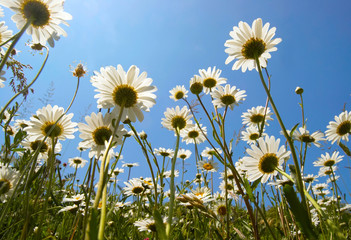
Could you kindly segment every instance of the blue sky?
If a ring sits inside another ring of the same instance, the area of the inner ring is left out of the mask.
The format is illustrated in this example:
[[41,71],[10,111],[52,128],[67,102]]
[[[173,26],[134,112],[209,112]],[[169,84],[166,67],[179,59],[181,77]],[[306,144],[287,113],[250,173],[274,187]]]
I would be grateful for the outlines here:
[[[308,120],[307,127],[312,132],[318,130],[325,131],[328,124],[336,115],[340,114],[346,103],[346,110],[350,110],[351,91],[349,70],[351,51],[351,30],[350,2],[346,0],[340,1],[284,1],[278,0],[266,1],[222,0],[218,1],[182,0],[173,1],[149,0],[132,0],[126,1],[104,0],[67,1],[64,10],[74,16],[69,28],[64,26],[68,36],[62,38],[50,52],[48,64],[34,87],[35,93],[26,107],[34,112],[42,106],[38,100],[48,89],[50,82],[54,82],[55,90],[52,103],[66,108],[75,89],[75,80],[69,71],[69,65],[74,65],[80,61],[86,65],[89,71],[88,76],[82,80],[77,98],[71,110],[75,115],[74,121],[81,121],[85,115],[97,110],[94,90],[89,81],[91,75],[102,67],[120,64],[126,69],[133,64],[148,73],[157,89],[157,102],[150,112],[145,114],[145,120],[140,124],[136,124],[138,131],[145,130],[154,147],[174,148],[175,142],[173,133],[161,127],[161,119],[167,107],[183,106],[182,102],[176,103],[169,98],[169,90],[178,85],[184,85],[188,88],[190,78],[201,69],[215,66],[222,70],[222,76],[228,79],[228,83],[247,91],[247,100],[229,115],[227,124],[229,136],[241,128],[241,114],[249,108],[265,104],[265,95],[256,71],[243,73],[231,70],[232,64],[225,65],[224,43],[229,37],[229,33],[241,20],[250,23],[258,17],[276,27],[276,37],[282,38],[282,42],[278,45],[278,51],[273,53],[267,67],[272,77],[272,95],[287,127],[290,128],[301,121],[299,98],[294,92],[297,86],[304,88],[305,115]],[[39,66],[41,56],[32,56],[23,44],[30,38],[26,35],[16,47],[22,51],[19,56],[23,63],[30,63],[36,70]],[[131,140],[123,154],[125,162],[138,162],[147,167],[140,151],[133,151],[135,142]],[[77,132],[76,139],[70,142],[62,156],[63,162],[77,155],[76,146],[80,140]],[[324,151],[312,148],[308,161],[311,165]],[[275,117],[267,133],[278,136],[280,130]],[[133,169],[135,177],[149,176],[149,172],[143,167]],[[12,94],[7,87],[1,90],[1,106]],[[16,31],[15,25],[10,22],[11,11],[5,9],[5,20],[10,29]],[[340,166],[348,181],[349,172],[343,166],[349,166],[349,160],[344,159]],[[244,147],[240,146],[235,153],[235,157],[243,157]],[[188,167],[190,171],[195,171],[194,158],[190,158]],[[193,144],[181,146],[194,152]],[[200,145],[200,150],[204,149],[206,145]],[[204,121],[205,125],[209,126],[208,122]]]

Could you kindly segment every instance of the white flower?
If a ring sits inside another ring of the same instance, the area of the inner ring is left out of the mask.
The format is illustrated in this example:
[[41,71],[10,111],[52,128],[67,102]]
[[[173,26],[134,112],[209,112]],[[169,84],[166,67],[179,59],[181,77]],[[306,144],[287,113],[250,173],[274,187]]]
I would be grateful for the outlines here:
[[337,163],[343,160],[343,155],[339,155],[339,153],[340,152],[336,151],[331,155],[328,153],[327,152],[324,156],[323,153],[319,159],[318,157],[318,161],[315,161],[313,162],[314,166],[324,167],[328,167],[326,168],[333,166]]
[[69,198],[66,196],[64,197],[62,201],[63,203],[66,202],[74,202],[76,204],[80,204],[83,200],[84,202],[85,197],[84,194],[76,194],[78,195],[74,195],[70,198]]
[[214,172],[218,171],[218,163],[215,163],[214,160],[210,159],[209,160],[205,160],[199,161],[197,166],[199,170],[200,169],[205,170],[205,171],[210,172]]
[[203,89],[206,94],[210,93],[210,91],[221,84],[225,84],[227,79],[225,78],[220,77],[220,75],[222,71],[213,67],[213,69],[212,70],[210,66],[207,70],[203,69],[200,69],[199,72],[202,82],[204,89]]
[[322,145],[318,142],[325,140],[324,138],[324,134],[321,132],[317,131],[311,134],[309,132],[306,128],[307,127],[300,127],[299,129],[294,131],[293,133],[293,137],[294,139],[305,143],[310,147],[312,142],[315,146],[319,147]]
[[143,185],[141,180],[136,178],[132,178],[134,179],[130,179],[128,182],[124,182],[124,184],[127,186],[123,188],[124,192],[125,195],[130,196],[139,196],[145,192],[146,190]]
[[140,70],[137,66],[132,65],[126,73],[120,64],[117,68],[110,66],[100,69],[100,73],[96,71],[93,73],[96,75],[91,78],[92,85],[97,88],[94,90],[99,93],[94,96],[98,99],[98,108],[114,108],[113,112],[117,114],[120,112],[122,105],[124,108],[121,121],[123,121],[127,118],[134,123],[137,118],[140,122],[143,121],[144,116],[142,110],[147,111],[156,103],[156,95],[152,94],[158,89],[154,86],[151,86],[152,80],[151,78],[147,78],[147,73],[143,72],[139,75]]
[[[246,128],[245,131],[241,131],[242,137],[241,139],[245,141],[249,144],[255,144],[256,142],[260,137],[260,133],[257,126],[250,126]],[[261,137],[263,137],[267,135],[266,133],[262,133]]]
[[269,126],[270,125],[266,122],[269,120],[273,120],[271,117],[272,114],[269,107],[266,108],[262,106],[256,106],[258,107],[253,107],[246,112],[243,113],[241,117],[243,118],[243,121],[242,122],[244,125],[247,124],[247,126],[255,126],[260,128],[264,119],[265,122],[265,125]]
[[213,158],[214,155],[218,153],[219,154],[223,153],[221,152],[223,151],[219,148],[216,148],[216,150],[208,147],[207,147],[201,152],[201,156],[204,157],[209,158]]
[[78,207],[78,206],[74,204],[74,205],[64,207],[60,210],[57,212],[59,213],[68,211],[73,212],[75,212]]
[[254,181],[262,177],[261,182],[264,183],[270,178],[278,174],[276,168],[280,168],[283,163],[290,155],[290,151],[286,151],[285,146],[281,146],[279,149],[280,138],[276,140],[274,136],[268,137],[267,135],[264,140],[261,137],[258,141],[258,147],[254,145],[251,145],[251,149],[247,149],[246,152],[251,156],[242,157],[243,164],[242,168],[247,171],[247,177],[249,181]]
[[8,199],[7,198],[11,197],[19,181],[20,175],[20,173],[16,170],[9,166],[2,165],[0,169],[0,199],[3,203],[4,202]]
[[80,157],[75,157],[73,158],[69,158],[68,162],[70,167],[77,168],[83,168],[85,166],[88,161]]
[[192,143],[195,144],[203,143],[206,139],[207,132],[207,128],[204,126],[203,128],[201,123],[200,125],[201,129],[200,129],[197,124],[193,124],[195,125],[190,126],[182,131],[181,133],[182,141],[187,143],[186,144]]
[[[12,37],[13,33],[12,34],[12,30],[8,30],[8,28],[5,24],[5,21],[1,21],[0,24],[0,43],[4,43],[5,42]],[[10,42],[4,45],[5,46],[0,47],[0,53],[4,55],[5,54],[5,50],[2,47],[8,48],[10,46]],[[2,75],[6,72],[4,72],[0,75]]]
[[6,79],[2,76],[5,74],[5,71],[1,71],[0,74],[0,88],[6,87],[5,86],[3,83]]
[[191,118],[190,111],[187,107],[188,106],[184,106],[181,110],[179,106],[176,106],[176,108],[167,108],[165,113],[164,111],[165,118],[162,118],[162,120],[161,124],[166,128],[170,130],[176,131],[177,128],[181,131],[190,126],[191,126],[192,122],[190,119]]
[[45,45],[47,40],[55,34],[58,36],[67,36],[66,32],[58,25],[62,24],[68,25],[67,20],[71,20],[72,16],[66,12],[65,13],[63,8],[64,0],[2,0],[0,4],[11,9],[11,10],[15,12],[11,19],[15,22],[18,29],[22,29],[23,26],[30,20],[32,21],[26,31],[30,35],[31,35],[34,43],[40,43],[41,45]]
[[[49,138],[58,138],[59,140],[72,139],[74,138],[74,132],[77,131],[76,127],[78,123],[71,122],[72,116],[73,118],[73,113],[68,114],[64,116],[64,109],[55,105],[53,108],[50,104],[38,110],[34,116],[30,118],[30,121],[28,122],[29,126],[24,129],[28,134],[29,141],[42,140],[47,134]],[[59,121],[55,126],[55,122],[63,115],[63,116]]]
[[198,95],[202,92],[204,87],[203,86],[202,80],[200,76],[196,75],[195,74],[193,78],[191,78],[190,83],[190,90],[193,94]]
[[338,116],[335,116],[335,121],[330,121],[328,126],[327,127],[328,130],[325,132],[327,139],[328,140],[332,142],[333,145],[335,141],[336,142],[338,143],[342,140],[349,142],[349,136],[351,132],[351,112],[345,111]]
[[255,58],[259,60],[261,67],[266,67],[267,65],[266,61],[271,57],[270,52],[277,51],[276,45],[281,42],[280,38],[273,39],[276,29],[275,27],[269,29],[269,22],[262,26],[262,20],[259,18],[253,21],[252,28],[245,22],[240,21],[238,25],[233,27],[233,31],[229,32],[232,39],[226,41],[224,45],[226,47],[225,52],[229,55],[225,62],[227,64],[237,59],[232,68],[233,70],[237,70],[241,68],[243,73],[247,70],[257,69]]
[[139,163],[125,163],[121,166],[124,167],[128,167],[129,168],[133,167],[140,166]]
[[[134,222],[134,226],[138,227],[138,229],[140,232],[145,231],[151,232],[155,232],[157,231],[156,226],[155,220],[152,218],[144,218],[146,219],[139,220]],[[164,220],[164,224],[166,223]]]
[[192,152],[189,150],[181,149],[178,151],[178,155],[177,157],[182,159],[185,160],[189,158],[191,156]]
[[224,87],[220,85],[211,92],[211,95],[213,99],[212,102],[215,107],[220,108],[225,107],[229,107],[232,111],[234,108],[234,106],[237,106],[244,101],[246,96],[245,93],[247,91],[238,89],[237,90],[236,86],[231,87],[228,83]]
[[174,150],[170,149],[168,149],[160,147],[161,148],[155,149],[154,150],[154,154],[159,155],[164,157],[168,157],[172,158],[174,154]]
[[171,95],[170,94],[170,98],[176,101],[177,101],[183,98],[187,98],[189,96],[187,95],[188,91],[184,86],[185,85],[179,86],[181,85],[177,85],[177,86],[169,91],[169,92]]
[[[52,140],[49,138],[47,138],[45,142],[42,142],[42,140],[37,140],[31,141],[30,142],[28,138],[25,138],[21,143],[21,144],[24,148],[29,150],[32,154],[33,153],[39,148],[40,145],[40,149],[37,158],[43,160],[47,160],[48,158],[49,151],[51,151],[52,145]],[[57,153],[61,152],[62,148],[62,144],[59,142],[58,141],[55,145],[55,153]],[[18,152],[18,155],[21,156],[24,154],[22,152]]]

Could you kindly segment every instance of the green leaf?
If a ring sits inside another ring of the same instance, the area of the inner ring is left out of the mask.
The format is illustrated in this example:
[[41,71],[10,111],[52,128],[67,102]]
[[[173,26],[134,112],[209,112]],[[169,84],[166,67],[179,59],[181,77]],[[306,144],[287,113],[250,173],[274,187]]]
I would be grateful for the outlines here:
[[98,210],[93,208],[91,212],[90,220],[88,224],[89,224],[89,230],[88,232],[89,240],[96,240],[98,239],[98,235],[99,219],[99,212]]
[[165,225],[161,216],[161,215],[157,209],[155,209],[154,212],[154,217],[156,225],[156,230],[158,234],[160,240],[162,240],[167,239],[166,234],[166,232]]

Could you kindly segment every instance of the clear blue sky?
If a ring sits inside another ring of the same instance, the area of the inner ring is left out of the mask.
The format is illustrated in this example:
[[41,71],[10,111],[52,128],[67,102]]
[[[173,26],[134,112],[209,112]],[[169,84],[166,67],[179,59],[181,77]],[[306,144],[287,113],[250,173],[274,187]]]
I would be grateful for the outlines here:
[[[81,121],[83,117],[96,110],[95,92],[89,81],[94,71],[106,66],[121,64],[126,70],[131,65],[136,65],[154,80],[153,84],[157,86],[157,103],[146,116],[142,124],[136,124],[139,131],[143,130],[147,132],[154,147],[173,148],[175,140],[173,133],[161,127],[161,119],[167,107],[174,107],[177,103],[170,99],[168,91],[176,85],[184,85],[188,88],[190,78],[201,69],[215,66],[223,70],[222,76],[228,79],[228,83],[247,91],[247,100],[228,116],[228,136],[241,128],[241,113],[254,106],[265,105],[265,96],[256,71],[243,73],[231,70],[232,65],[225,65],[224,43],[229,37],[229,33],[241,20],[250,23],[258,17],[276,27],[276,36],[283,40],[278,46],[278,51],[273,53],[267,67],[272,77],[272,94],[288,128],[301,121],[299,98],[294,92],[297,85],[305,89],[304,98],[308,128],[311,132],[318,130],[325,131],[329,122],[341,112],[346,102],[346,109],[350,110],[351,90],[349,69],[351,52],[351,17],[349,13],[351,2],[346,0],[340,1],[323,0],[319,1],[288,1],[274,0],[270,1],[222,0],[218,1],[190,0],[165,1],[157,0],[130,0],[126,1],[106,0],[102,1],[96,0],[74,1],[66,0],[65,11],[74,16],[69,28],[64,26],[68,36],[61,39],[51,51],[47,66],[34,87],[35,93],[27,107],[34,112],[41,107],[38,98],[45,93],[52,80],[56,90],[52,103],[66,108],[75,89],[75,80],[69,71],[69,66],[81,61],[87,66],[89,73],[81,83],[77,99],[73,105],[71,112],[75,113],[74,121]],[[33,57],[23,45],[29,37],[25,35],[24,40],[16,47],[21,50],[20,56],[23,63],[30,63],[36,70],[39,66],[38,56]],[[133,151],[133,146],[129,144],[123,154],[125,162],[138,162],[145,166],[141,151]],[[76,138],[63,153],[62,160],[67,163],[68,158],[77,156],[76,145],[80,140],[77,133]],[[1,106],[12,94],[7,86],[1,90]],[[275,116],[268,133],[278,136],[279,130]],[[136,177],[149,175],[149,171],[141,167],[133,169]],[[17,31],[14,24],[10,23],[11,11],[5,9],[5,20],[12,30]],[[325,151],[320,150],[310,154],[310,164]],[[243,156],[244,148],[240,147],[235,153],[236,157]],[[340,165],[348,178],[349,174],[342,166],[348,165],[346,158]],[[188,167],[195,169],[194,158],[190,158]],[[181,146],[194,152],[193,145]],[[200,150],[204,149],[206,145],[200,145]],[[203,123],[209,127],[208,122]]]

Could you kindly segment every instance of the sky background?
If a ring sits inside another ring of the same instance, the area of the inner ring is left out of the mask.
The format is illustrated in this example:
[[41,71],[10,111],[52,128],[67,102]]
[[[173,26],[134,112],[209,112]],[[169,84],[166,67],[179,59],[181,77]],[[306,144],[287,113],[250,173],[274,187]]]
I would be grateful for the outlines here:
[[[167,107],[184,106],[183,102],[175,102],[169,98],[169,91],[178,84],[189,88],[189,81],[194,74],[198,74],[198,70],[215,66],[221,70],[228,83],[246,91],[246,101],[227,115],[227,137],[232,136],[241,129],[241,114],[250,108],[265,104],[266,97],[257,72],[231,71],[232,64],[225,65],[226,54],[224,44],[230,38],[229,33],[240,21],[248,22],[250,26],[255,18],[262,18],[263,23],[270,22],[271,26],[277,28],[275,37],[282,38],[282,42],[277,45],[278,51],[272,53],[272,57],[268,62],[268,70],[271,75],[271,92],[288,130],[301,121],[299,97],[293,92],[298,85],[304,89],[305,115],[307,119],[307,128],[312,132],[319,130],[325,132],[327,124],[343,111],[344,106],[350,111],[350,95],[351,17],[349,13],[351,2],[346,0],[340,1],[289,1],[273,0],[269,1],[227,0],[212,1],[188,0],[167,1],[155,0],[130,0],[126,1],[106,0],[90,0],[80,1],[66,0],[65,11],[73,16],[69,27],[63,26],[69,36],[62,37],[50,51],[50,57],[44,70],[34,87],[35,94],[30,96],[25,106],[27,112],[34,112],[43,106],[39,100],[48,90],[53,82],[55,90],[50,104],[67,107],[75,90],[76,81],[70,72],[70,65],[74,66],[80,62],[87,66],[88,74],[82,79],[77,97],[70,111],[75,114],[73,120],[77,122],[83,121],[84,117],[97,109],[94,89],[89,81],[94,72],[105,66],[121,64],[126,71],[132,64],[147,72],[157,89],[157,103],[149,113],[145,113],[144,122],[135,124],[138,131],[144,130],[148,134],[148,138],[154,147],[175,148],[175,138],[172,132],[162,127],[161,120]],[[123,153],[125,162],[137,162],[142,165],[132,170],[133,177],[148,177],[150,174],[140,148],[131,137]],[[31,50],[24,45],[30,37],[25,35],[16,48],[20,50],[19,57],[22,63],[31,64],[34,69],[39,69],[43,57],[37,54],[33,56]],[[65,141],[61,158],[62,162],[67,162],[69,158],[78,156],[77,146],[80,140],[78,131],[75,140]],[[312,162],[327,151],[332,152],[336,147],[326,143],[323,149],[312,147],[308,153],[307,162],[309,172],[317,173],[317,169],[312,169]],[[339,165],[344,177],[343,181],[349,181],[350,170],[344,167],[350,165],[350,160],[345,158]],[[266,132],[282,138],[276,116]],[[194,155],[186,161],[189,172],[186,179],[192,179],[195,171]],[[2,106],[13,94],[7,86],[0,90]],[[18,31],[9,18],[14,14],[9,10],[4,8],[5,14],[4,21],[14,32]],[[245,145],[239,145],[234,151],[234,159],[244,156]],[[194,146],[182,143],[181,147],[194,151]],[[35,74],[34,70],[28,74],[28,80]],[[209,128],[209,123],[205,119],[201,122]],[[201,151],[208,145],[202,144],[198,147]],[[87,167],[79,170],[82,175]],[[195,99],[189,94],[189,100]],[[121,176],[125,180],[127,173]]]

